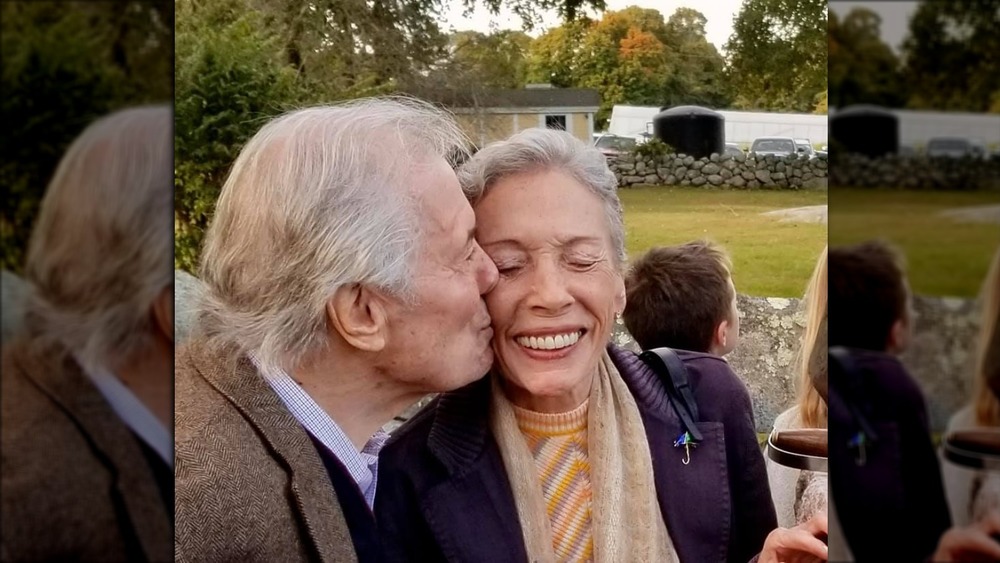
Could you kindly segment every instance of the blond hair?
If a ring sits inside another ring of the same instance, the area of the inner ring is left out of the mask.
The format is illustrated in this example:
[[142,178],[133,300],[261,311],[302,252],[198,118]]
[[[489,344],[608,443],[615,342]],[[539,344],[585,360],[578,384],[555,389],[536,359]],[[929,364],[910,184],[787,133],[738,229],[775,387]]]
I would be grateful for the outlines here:
[[806,306],[806,325],[801,344],[798,360],[798,396],[797,400],[803,425],[808,428],[825,428],[827,424],[827,406],[811,381],[810,362],[814,349],[818,346],[826,346],[827,342],[820,342],[820,328],[823,317],[827,314],[828,298],[827,254],[829,248],[824,248],[813,271],[804,299]]
[[994,255],[980,294],[980,304],[982,311],[979,341],[975,371],[974,392],[974,405],[976,421],[979,425],[990,426],[1000,426],[1000,402],[990,387],[988,379],[990,370],[995,371],[999,368],[987,364],[997,358],[989,359],[991,342],[997,339],[997,332],[1000,328],[1000,277],[1000,248]]

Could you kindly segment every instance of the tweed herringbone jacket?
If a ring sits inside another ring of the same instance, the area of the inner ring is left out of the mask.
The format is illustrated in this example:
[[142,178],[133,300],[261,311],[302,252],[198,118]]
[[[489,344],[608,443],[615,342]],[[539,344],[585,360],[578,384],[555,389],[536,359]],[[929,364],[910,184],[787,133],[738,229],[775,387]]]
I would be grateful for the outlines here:
[[170,518],[153,471],[136,436],[125,425],[65,349],[20,339],[4,349],[0,390],[0,444],[2,484],[0,488],[0,561],[72,560],[77,561],[171,561],[173,535]]
[[245,356],[208,346],[193,339],[175,355],[175,553],[177,562],[277,562],[305,561],[354,562],[356,557],[346,521],[324,465],[307,433]]

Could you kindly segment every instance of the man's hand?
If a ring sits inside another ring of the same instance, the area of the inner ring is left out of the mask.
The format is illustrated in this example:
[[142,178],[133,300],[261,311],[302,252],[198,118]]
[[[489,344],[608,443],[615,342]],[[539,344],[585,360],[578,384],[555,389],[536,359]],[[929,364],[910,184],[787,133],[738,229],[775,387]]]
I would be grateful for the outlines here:
[[820,513],[803,523],[793,528],[777,528],[770,533],[766,539],[757,563],[809,563],[827,561],[827,555],[828,549],[823,540],[827,537],[827,530],[828,522],[826,514]]
[[933,563],[1000,561],[1000,542],[996,539],[1000,537],[1000,512],[991,511],[986,517],[976,523],[963,528],[955,527],[951,528],[944,533],[939,541],[937,549],[930,559]]

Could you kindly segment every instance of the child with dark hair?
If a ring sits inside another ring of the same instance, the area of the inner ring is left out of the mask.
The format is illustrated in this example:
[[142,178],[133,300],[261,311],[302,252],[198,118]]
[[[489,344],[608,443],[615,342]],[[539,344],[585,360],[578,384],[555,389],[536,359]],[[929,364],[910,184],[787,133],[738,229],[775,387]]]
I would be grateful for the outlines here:
[[626,306],[622,318],[627,329],[643,350],[665,347],[724,356],[737,346],[739,334],[739,316],[735,289],[731,276],[731,261],[723,249],[709,241],[695,241],[675,246],[653,248],[632,264],[626,278]]
[[[909,344],[913,315],[902,255],[886,242],[871,241],[852,246],[833,247],[829,251],[829,439],[830,489],[843,536],[854,559],[861,561],[951,561],[958,553],[1000,554],[1000,547],[986,536],[1000,530],[997,516],[978,527],[952,528],[937,457],[932,443],[925,399],[918,385],[897,357]],[[831,552],[844,550],[830,543]]]

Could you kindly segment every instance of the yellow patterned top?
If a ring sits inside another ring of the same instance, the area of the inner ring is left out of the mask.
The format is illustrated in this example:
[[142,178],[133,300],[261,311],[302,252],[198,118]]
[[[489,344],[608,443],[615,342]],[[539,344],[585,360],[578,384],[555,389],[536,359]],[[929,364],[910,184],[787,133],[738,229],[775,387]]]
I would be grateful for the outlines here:
[[520,429],[533,456],[539,476],[553,535],[553,547],[558,560],[562,562],[587,562],[593,559],[593,540],[591,523],[592,497],[587,442],[588,402],[570,412],[554,414],[533,412],[514,406],[514,412]]

